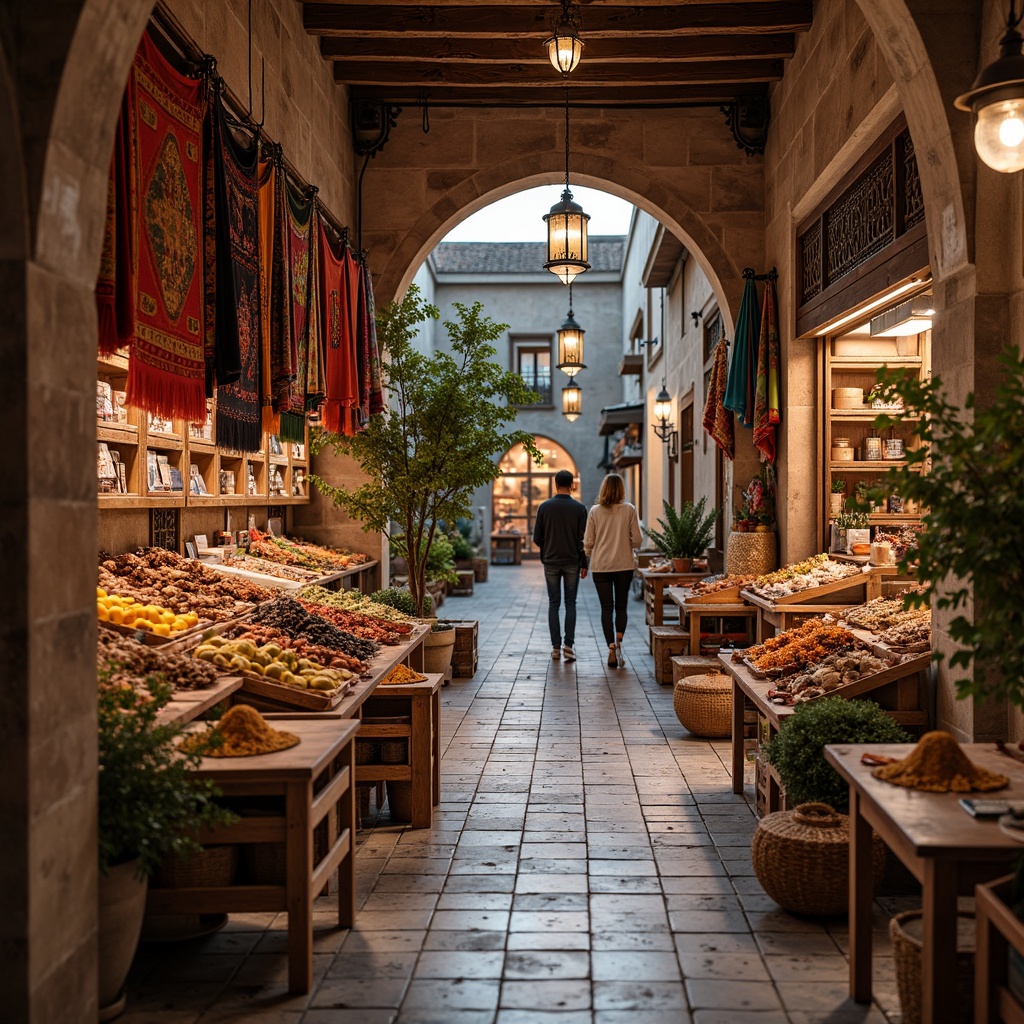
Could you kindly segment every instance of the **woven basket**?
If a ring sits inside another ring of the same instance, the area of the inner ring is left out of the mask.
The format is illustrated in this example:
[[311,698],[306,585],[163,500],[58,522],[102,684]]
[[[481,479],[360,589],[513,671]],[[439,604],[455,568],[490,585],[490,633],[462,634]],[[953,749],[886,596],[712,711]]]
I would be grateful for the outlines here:
[[708,738],[723,738],[731,736],[732,722],[732,682],[726,675],[716,673],[694,675],[679,680],[674,686],[673,703],[676,714],[681,724],[694,736]]
[[747,533],[734,531],[730,533],[726,554],[725,571],[731,574],[739,574],[762,575],[772,571],[777,567],[777,555],[776,536],[775,532]]
[[[783,908],[794,913],[812,916],[839,916],[847,913],[849,896],[849,818],[823,803],[803,803],[794,810],[769,814],[759,821],[752,840],[752,860],[755,873],[766,893]],[[884,872],[886,847],[880,838],[873,834],[872,860],[874,884],[879,885]]]
[[[903,1024],[920,1024],[922,1017],[922,978],[921,961],[922,939],[922,911],[901,912],[890,920],[889,931],[893,949],[897,986],[902,1012]],[[969,1024],[973,1021],[975,930],[975,919],[972,913],[958,912],[957,951],[956,1014],[954,1020],[959,1024]]]
[[187,857],[170,856],[159,865],[151,883],[154,888],[203,888],[227,886],[233,882],[239,854],[238,845],[207,846]]
[[384,764],[403,764],[408,762],[408,742],[404,737],[395,739],[385,739],[380,741],[380,761]]

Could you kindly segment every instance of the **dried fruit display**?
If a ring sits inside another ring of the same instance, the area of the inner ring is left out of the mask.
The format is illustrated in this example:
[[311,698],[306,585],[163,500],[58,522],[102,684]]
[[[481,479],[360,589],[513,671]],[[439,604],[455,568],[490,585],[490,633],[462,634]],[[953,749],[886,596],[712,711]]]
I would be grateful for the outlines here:
[[373,641],[383,645],[395,645],[404,642],[412,631],[411,624],[391,622],[359,613],[351,612],[306,600],[299,600],[302,607],[312,614],[320,616],[337,627],[357,637]]
[[931,621],[929,608],[918,611],[928,611],[928,616],[900,622],[881,633],[880,638],[887,645],[898,648],[924,651],[929,649],[931,645]]
[[879,633],[897,624],[930,620],[931,614],[930,608],[905,608],[902,596],[890,598],[877,598],[843,613],[843,618],[847,625]]
[[335,572],[363,564],[372,560],[369,555],[344,551],[326,546],[318,545],[294,538],[281,538],[250,529],[248,553],[261,559],[285,565],[298,566],[320,571],[321,576],[325,572]]
[[336,692],[356,677],[353,671],[331,668],[306,656],[301,656],[299,651],[271,642],[259,646],[247,639],[228,640],[222,636],[215,636],[208,639],[193,652],[196,659],[203,660],[227,671],[256,674],[283,685],[332,693]]
[[743,588],[754,582],[758,577],[748,574],[725,574],[698,581],[692,585],[691,592],[694,597],[701,597],[734,587]]
[[159,604],[179,614],[194,612],[201,618],[222,621],[249,611],[254,604],[272,599],[277,592],[241,578],[220,573],[196,560],[184,558],[176,553],[160,548],[145,548],[134,553],[102,558],[99,570],[98,586],[108,592],[134,598],[146,604]]
[[409,616],[395,608],[373,601],[355,590],[331,591],[319,585],[304,586],[298,593],[298,597],[315,603],[362,614],[394,622],[408,622]]
[[829,655],[814,668],[780,679],[769,696],[781,703],[799,703],[808,701],[882,671],[888,667],[887,663],[865,649],[861,651],[855,647],[845,653]]
[[790,674],[807,666],[818,664],[831,654],[854,648],[859,643],[849,630],[820,619],[813,619],[800,626],[770,638],[762,644],[734,653],[733,660],[745,660],[758,672],[776,675]]
[[801,562],[790,565],[759,577],[748,585],[747,589],[762,597],[772,600],[788,596],[809,589],[852,577],[860,574],[861,570],[858,565],[830,560],[827,554],[821,553]]
[[109,682],[113,685],[131,684],[137,690],[145,689],[146,678],[157,674],[178,690],[203,689],[215,684],[218,673],[212,666],[196,662],[189,656],[164,652],[100,626],[97,639],[97,665],[100,672],[110,671]]
[[144,604],[134,598],[108,594],[103,588],[97,587],[97,612],[99,621],[129,627],[151,633],[158,637],[171,638],[197,626],[200,622],[199,616],[193,611],[179,615],[169,608],[154,604]]
[[319,615],[311,614],[297,601],[286,597],[280,597],[258,608],[252,615],[253,623],[267,625],[281,630],[289,636],[338,651],[363,661],[373,658],[380,650],[380,645],[374,641],[359,638],[348,632],[339,629]]
[[362,675],[369,674],[368,665],[363,661],[335,650],[317,645],[301,638],[293,638],[281,630],[269,626],[240,623],[239,625],[230,627],[222,634],[226,639],[235,639],[248,641],[260,646],[269,643],[274,643],[281,647],[294,651],[299,655],[331,668],[343,668]]
[[[322,574],[306,569],[289,565],[279,564],[242,554],[225,551],[223,557],[223,566],[229,567],[293,582],[308,583],[316,579]],[[214,563],[215,569],[220,567]]]

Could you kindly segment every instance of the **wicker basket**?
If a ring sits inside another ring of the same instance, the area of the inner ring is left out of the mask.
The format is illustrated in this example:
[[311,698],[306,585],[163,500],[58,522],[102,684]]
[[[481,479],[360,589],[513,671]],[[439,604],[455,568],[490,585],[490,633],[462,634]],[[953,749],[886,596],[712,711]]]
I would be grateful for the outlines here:
[[[897,986],[902,1012],[903,1024],[920,1024],[922,1017],[922,980],[921,961],[922,939],[922,911],[906,911],[890,919],[889,931],[892,942]],[[956,1014],[953,1019],[959,1024],[969,1024],[973,1021],[975,930],[974,914],[958,912],[957,953]]]
[[[753,836],[751,853],[755,873],[766,893],[783,908],[794,913],[815,916],[839,916],[847,913],[849,896],[849,819],[826,804],[805,802],[792,811],[783,811],[770,814],[760,820]],[[884,873],[886,847],[880,838],[873,834],[872,862],[875,885],[879,885]]]
[[726,675],[716,673],[695,675],[681,679],[674,685],[673,700],[675,712],[682,726],[695,736],[707,738],[724,738],[731,735],[732,723],[732,682]]
[[384,764],[405,764],[408,760],[408,741],[404,738],[380,740],[380,761]]
[[776,536],[775,532],[747,533],[734,531],[730,533],[726,554],[725,571],[731,574],[739,574],[762,575],[772,571],[777,567],[777,553]]
[[205,888],[227,886],[233,882],[238,861],[239,850],[236,844],[205,847],[187,857],[170,856],[160,864],[151,881],[153,888]]

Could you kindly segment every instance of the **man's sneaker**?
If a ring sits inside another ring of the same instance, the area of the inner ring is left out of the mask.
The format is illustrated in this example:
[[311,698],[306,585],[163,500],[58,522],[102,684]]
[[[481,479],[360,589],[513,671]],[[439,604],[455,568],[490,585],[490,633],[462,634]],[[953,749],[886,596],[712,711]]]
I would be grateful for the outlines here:
[[563,646],[562,652],[566,661],[571,662],[576,660],[576,656],[572,647],[573,646]]
[[552,649],[551,656],[553,660],[559,660],[561,655],[560,649],[556,647]]

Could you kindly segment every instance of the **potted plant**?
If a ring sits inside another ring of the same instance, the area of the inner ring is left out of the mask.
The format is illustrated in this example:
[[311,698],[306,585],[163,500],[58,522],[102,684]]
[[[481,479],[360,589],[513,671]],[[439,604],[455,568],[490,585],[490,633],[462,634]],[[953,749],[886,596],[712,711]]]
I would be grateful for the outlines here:
[[[781,906],[795,913],[828,916],[845,913],[848,905],[849,822],[848,818],[849,786],[825,760],[823,749],[829,743],[899,743],[911,739],[875,702],[829,697],[801,704],[773,738],[764,745],[760,754],[774,767],[791,810],[770,814],[759,822],[752,842],[752,860],[756,875],[766,892]],[[878,836],[874,837],[873,859],[876,884],[880,882],[884,871],[886,847]]]
[[[835,552],[851,552],[853,544],[870,543],[869,519],[867,513],[857,510],[843,510],[834,517],[831,550]],[[852,535],[850,531],[858,531]]]
[[830,510],[833,514],[842,512],[846,491],[846,481],[842,478],[834,478],[831,483],[830,500]]
[[494,343],[508,327],[483,316],[481,304],[453,303],[458,319],[445,322],[450,350],[425,355],[414,346],[421,322],[439,316],[437,308],[421,301],[418,287],[412,285],[401,301],[390,304],[377,318],[378,338],[385,357],[380,370],[391,402],[388,409],[372,416],[366,429],[352,436],[319,433],[312,444],[316,452],[329,446],[359,463],[367,480],[356,486],[332,486],[314,475],[316,486],[365,529],[389,533],[392,521],[402,529],[409,567],[409,585],[418,615],[424,615],[430,552],[442,522],[451,523],[470,515],[473,490],[491,483],[500,474],[496,456],[519,443],[540,462],[533,435],[505,427],[515,419],[518,407],[538,401],[519,375],[503,370],[494,360]]
[[654,546],[666,557],[673,561],[673,569],[677,572],[690,572],[692,559],[703,554],[711,540],[715,524],[720,513],[720,509],[713,509],[705,514],[706,498],[702,496],[698,503],[685,502],[678,511],[667,501],[663,501],[665,518],[657,521],[662,530],[644,529]]
[[125,1002],[122,990],[140,935],[150,874],[170,855],[186,855],[201,849],[194,837],[203,825],[230,822],[234,818],[214,802],[218,793],[211,783],[198,780],[192,771],[201,757],[179,752],[174,742],[182,727],[175,724],[158,724],[157,715],[170,698],[171,688],[156,676],[147,681],[149,696],[112,680],[113,665],[101,672],[98,705],[99,746],[98,825],[100,878],[99,891],[99,943],[101,1020],[116,1017]]

